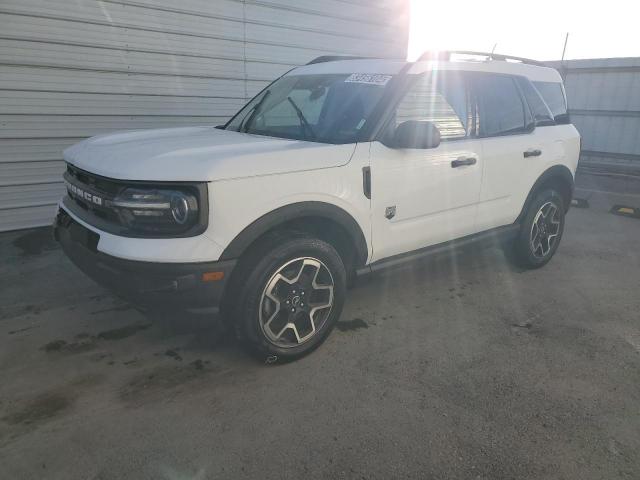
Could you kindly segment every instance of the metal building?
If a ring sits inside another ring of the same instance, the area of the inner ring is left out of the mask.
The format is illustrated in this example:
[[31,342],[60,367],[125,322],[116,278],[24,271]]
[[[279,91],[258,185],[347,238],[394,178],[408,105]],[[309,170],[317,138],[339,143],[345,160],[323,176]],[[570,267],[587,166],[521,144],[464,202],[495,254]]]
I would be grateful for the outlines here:
[[593,168],[610,172],[626,172],[640,174],[640,58],[612,58],[606,59],[573,60],[562,62],[551,62],[551,65],[558,69],[565,79],[569,110],[572,120],[582,135],[582,150],[579,167],[584,168]]
[[113,130],[221,123],[270,81],[291,68],[322,54],[346,54],[406,58],[409,0],[77,0],[1,0],[0,5],[0,231],[50,224],[57,201],[61,195],[62,149],[85,137]]

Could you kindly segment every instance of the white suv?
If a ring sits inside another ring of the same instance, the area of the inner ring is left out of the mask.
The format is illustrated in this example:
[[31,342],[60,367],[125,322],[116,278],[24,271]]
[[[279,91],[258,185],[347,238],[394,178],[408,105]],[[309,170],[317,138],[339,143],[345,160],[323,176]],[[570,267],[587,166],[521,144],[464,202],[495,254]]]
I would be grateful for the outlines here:
[[270,360],[291,360],[312,351],[327,337],[341,314],[347,287],[357,274],[431,252],[441,246],[483,239],[508,238],[521,265],[536,268],[548,262],[558,248],[571,199],[581,137],[569,120],[562,80],[557,71],[532,61],[488,54],[465,56],[451,52],[434,57],[426,55],[417,62],[323,56],[280,77],[256,96],[225,125],[124,132],[98,136],[76,144],[65,151],[67,194],[61,202],[54,232],[69,257],[91,277],[124,296],[146,305],[169,305],[204,311],[219,310],[252,349]]

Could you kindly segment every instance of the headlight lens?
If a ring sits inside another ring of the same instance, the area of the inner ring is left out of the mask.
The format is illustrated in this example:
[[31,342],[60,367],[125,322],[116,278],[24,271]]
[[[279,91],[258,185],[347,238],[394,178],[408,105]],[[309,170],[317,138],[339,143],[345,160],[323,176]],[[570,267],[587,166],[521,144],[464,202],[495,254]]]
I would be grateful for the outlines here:
[[195,195],[187,191],[167,189],[125,188],[112,201],[107,201],[105,206],[112,208],[117,215],[121,224],[134,233],[166,234],[181,234],[192,228],[199,222],[199,208],[198,201]]
[[197,205],[190,204],[190,199],[183,194],[177,193],[172,195],[170,205],[172,216],[176,223],[182,225],[186,223],[188,219],[190,211],[192,211],[195,207],[197,210]]

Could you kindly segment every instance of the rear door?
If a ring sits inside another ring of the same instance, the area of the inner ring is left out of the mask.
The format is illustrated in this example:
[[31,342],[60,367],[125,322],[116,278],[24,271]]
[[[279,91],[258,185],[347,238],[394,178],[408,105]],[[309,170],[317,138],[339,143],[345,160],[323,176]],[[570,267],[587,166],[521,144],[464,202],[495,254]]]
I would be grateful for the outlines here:
[[476,232],[475,217],[480,191],[483,158],[479,141],[470,135],[473,121],[465,75],[460,72],[451,72],[446,75],[428,72],[418,77],[393,111],[383,136],[392,135],[399,123],[409,120],[430,121],[439,129],[442,141],[438,147],[429,149],[400,149],[387,147],[383,140],[371,142],[371,177],[372,231],[374,260],[414,250],[467,235]]
[[553,152],[554,148],[551,130],[554,124],[550,112],[546,118],[539,117],[537,128],[534,116],[524,96],[526,91],[520,82],[524,79],[530,87],[528,80],[509,75],[485,73],[476,73],[470,78],[478,116],[477,133],[482,140],[482,150],[484,155],[483,176],[477,215],[477,230],[484,230],[505,225],[515,221],[534,182],[554,157]]

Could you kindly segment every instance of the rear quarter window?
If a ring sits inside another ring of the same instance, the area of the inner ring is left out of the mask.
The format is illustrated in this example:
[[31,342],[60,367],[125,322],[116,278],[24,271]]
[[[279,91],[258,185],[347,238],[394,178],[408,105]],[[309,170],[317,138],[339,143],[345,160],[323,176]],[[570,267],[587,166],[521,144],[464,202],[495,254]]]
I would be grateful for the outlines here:
[[533,116],[536,126],[556,125],[555,119],[553,114],[540,94],[528,79],[520,76],[517,80],[520,87]]
[[533,84],[540,94],[549,108],[554,117],[556,123],[561,124],[570,123],[567,108],[566,96],[562,84],[558,82],[533,82]]

